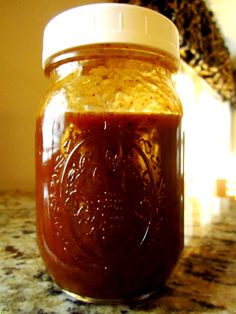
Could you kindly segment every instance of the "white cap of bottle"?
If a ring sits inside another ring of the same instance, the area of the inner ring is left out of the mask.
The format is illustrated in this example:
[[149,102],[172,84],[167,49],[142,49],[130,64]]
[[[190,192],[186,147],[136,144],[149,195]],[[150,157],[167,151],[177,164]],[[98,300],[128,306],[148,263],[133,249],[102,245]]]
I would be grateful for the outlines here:
[[46,27],[44,32],[43,49],[43,67],[45,67],[49,59],[61,52],[78,47],[93,44],[132,44],[151,48],[161,50],[168,53],[178,60],[179,58],[179,37],[177,29],[173,22],[161,14],[153,10],[136,5],[112,3],[95,3],[81,6],[68,10],[58,15],[51,20]]

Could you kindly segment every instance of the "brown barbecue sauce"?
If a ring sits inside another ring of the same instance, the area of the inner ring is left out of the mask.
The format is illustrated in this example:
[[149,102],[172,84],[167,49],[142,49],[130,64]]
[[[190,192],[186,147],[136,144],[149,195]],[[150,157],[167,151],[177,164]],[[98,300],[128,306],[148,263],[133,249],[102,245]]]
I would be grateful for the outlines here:
[[37,177],[37,234],[39,247],[48,271],[59,285],[69,292],[95,300],[122,300],[140,297],[158,290],[164,283],[176,263],[183,246],[183,227],[180,148],[180,115],[171,115],[124,113],[66,113],[56,117],[49,128],[43,117],[38,119],[36,137],[37,153],[36,157]]

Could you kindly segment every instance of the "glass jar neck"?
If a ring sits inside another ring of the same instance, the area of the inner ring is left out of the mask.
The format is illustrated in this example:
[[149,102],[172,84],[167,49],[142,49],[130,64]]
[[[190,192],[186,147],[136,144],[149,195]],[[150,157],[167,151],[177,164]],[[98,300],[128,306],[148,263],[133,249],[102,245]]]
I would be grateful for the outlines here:
[[166,77],[169,77],[178,70],[179,61],[170,55],[159,50],[153,50],[149,48],[141,47],[133,45],[117,44],[100,44],[98,45],[90,45],[72,49],[56,55],[49,59],[46,65],[45,74],[55,79],[59,79],[65,75],[76,70],[81,71],[83,67],[89,63],[91,68],[91,64],[98,65],[99,60],[110,59],[138,61],[137,64],[148,63],[152,64],[153,66],[160,67],[165,70]]

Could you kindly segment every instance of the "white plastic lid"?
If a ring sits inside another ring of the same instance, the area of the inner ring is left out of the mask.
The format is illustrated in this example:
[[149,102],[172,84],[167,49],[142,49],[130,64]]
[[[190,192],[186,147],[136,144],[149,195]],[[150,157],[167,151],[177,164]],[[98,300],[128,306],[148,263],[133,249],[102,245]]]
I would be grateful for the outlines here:
[[60,14],[52,19],[45,28],[43,46],[43,67],[45,68],[49,59],[58,53],[69,49],[90,44],[113,43],[133,44],[161,50],[170,54],[178,60],[179,58],[179,37],[177,29],[173,23],[167,18],[156,11],[135,5],[112,3],[95,3],[81,6],[71,9]]

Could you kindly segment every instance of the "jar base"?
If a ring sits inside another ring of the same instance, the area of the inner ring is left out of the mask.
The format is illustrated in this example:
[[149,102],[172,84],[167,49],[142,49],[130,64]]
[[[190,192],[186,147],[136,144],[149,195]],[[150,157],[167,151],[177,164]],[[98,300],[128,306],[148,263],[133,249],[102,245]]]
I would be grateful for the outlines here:
[[157,291],[156,290],[152,292],[135,297],[130,298],[114,299],[106,299],[94,298],[78,295],[64,289],[62,291],[71,297],[77,300],[85,303],[106,305],[111,304],[127,304],[141,301],[146,299],[157,293]]

